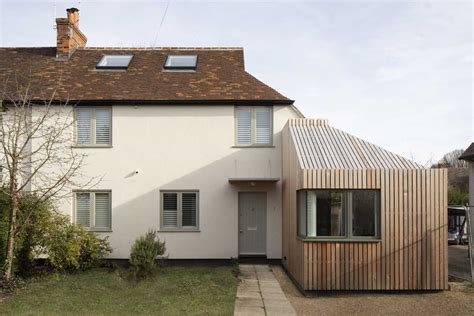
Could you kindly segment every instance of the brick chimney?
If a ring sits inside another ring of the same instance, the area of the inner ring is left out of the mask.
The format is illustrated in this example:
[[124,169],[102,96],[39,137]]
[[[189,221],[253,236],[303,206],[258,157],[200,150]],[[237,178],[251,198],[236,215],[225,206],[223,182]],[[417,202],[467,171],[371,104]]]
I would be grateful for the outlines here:
[[71,8],[66,10],[67,12],[67,18],[56,18],[57,32],[57,49],[56,58],[59,60],[68,60],[77,48],[85,47],[87,40],[86,36],[79,30],[79,10],[76,8]]

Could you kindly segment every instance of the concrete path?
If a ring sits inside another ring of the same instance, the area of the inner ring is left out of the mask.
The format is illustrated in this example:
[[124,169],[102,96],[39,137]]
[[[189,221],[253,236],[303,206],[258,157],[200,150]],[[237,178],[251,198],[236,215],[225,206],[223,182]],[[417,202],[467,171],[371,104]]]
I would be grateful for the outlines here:
[[267,265],[253,265],[239,264],[240,276],[240,282],[238,286],[234,312],[234,316],[280,315],[296,315],[295,311],[283,292],[278,282],[270,269]]

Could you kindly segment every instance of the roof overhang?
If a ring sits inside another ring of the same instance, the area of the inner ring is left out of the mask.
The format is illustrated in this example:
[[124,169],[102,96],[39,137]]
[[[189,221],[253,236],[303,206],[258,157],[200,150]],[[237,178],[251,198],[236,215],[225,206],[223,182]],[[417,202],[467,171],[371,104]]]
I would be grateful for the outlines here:
[[[80,106],[97,105],[175,105],[220,105],[257,106],[288,105],[293,105],[294,100],[264,100],[260,99],[248,100],[222,99],[197,99],[181,100],[183,99],[167,100],[160,99],[152,100],[137,100],[115,99],[101,100],[97,99],[85,100],[75,100],[71,99],[67,100],[47,100],[32,98],[30,102],[38,102],[42,103],[47,102],[53,104],[64,104]],[[4,99],[3,104],[10,104],[14,102]]]
[[253,184],[260,183],[275,183],[281,180],[277,177],[261,178],[251,178],[247,177],[245,178],[229,178],[228,181],[229,183],[234,184],[251,183],[249,184],[255,183]]
[[466,208],[463,206],[449,206],[448,204],[448,214],[450,215],[465,216],[466,214]]
[[473,161],[474,161],[474,143],[471,143],[469,147],[464,151],[458,159],[460,160]]

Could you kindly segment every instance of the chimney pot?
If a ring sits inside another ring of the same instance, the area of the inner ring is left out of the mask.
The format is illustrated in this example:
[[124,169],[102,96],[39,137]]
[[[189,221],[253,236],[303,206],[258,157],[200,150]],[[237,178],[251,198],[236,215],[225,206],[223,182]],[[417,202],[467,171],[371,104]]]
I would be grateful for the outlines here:
[[79,28],[79,10],[76,8],[70,8],[66,10],[67,12],[67,18],[69,22],[70,23],[78,28]]

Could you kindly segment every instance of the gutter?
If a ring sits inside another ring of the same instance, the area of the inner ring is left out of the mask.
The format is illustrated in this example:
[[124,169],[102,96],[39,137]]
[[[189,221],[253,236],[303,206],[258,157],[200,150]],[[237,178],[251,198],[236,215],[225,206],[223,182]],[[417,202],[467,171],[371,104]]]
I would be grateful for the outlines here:
[[[173,105],[237,105],[246,106],[257,105],[261,106],[280,105],[293,105],[294,100],[221,100],[218,99],[200,100],[193,99],[189,100],[118,100],[108,99],[100,100],[94,99],[96,100],[52,100],[50,104],[65,104],[81,106],[96,105]],[[37,99],[32,99],[31,103],[40,102],[42,103],[51,101],[47,100]],[[4,104],[12,103],[12,102],[4,99]]]

